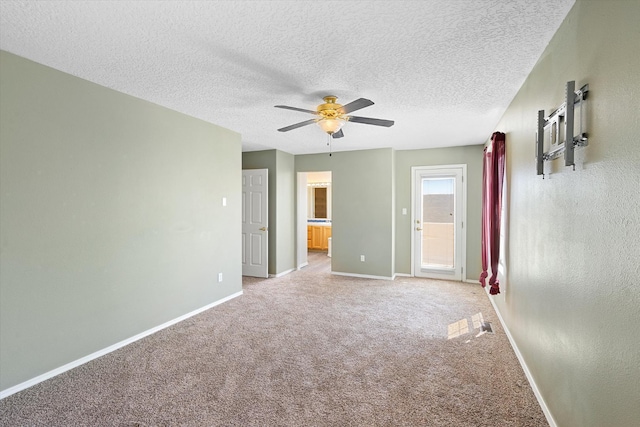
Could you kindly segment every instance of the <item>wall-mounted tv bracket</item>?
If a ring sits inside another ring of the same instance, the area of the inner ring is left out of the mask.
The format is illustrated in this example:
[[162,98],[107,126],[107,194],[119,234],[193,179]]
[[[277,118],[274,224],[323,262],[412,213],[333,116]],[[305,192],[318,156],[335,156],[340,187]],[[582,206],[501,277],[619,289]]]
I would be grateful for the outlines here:
[[[544,116],[544,110],[538,110],[538,116],[536,142],[536,163],[537,175],[544,175],[544,161],[554,160],[564,154],[565,166],[572,166],[575,171],[574,150],[576,146],[583,147],[588,145],[588,139],[586,131],[586,114],[583,108],[589,89],[588,83],[579,90],[575,92],[575,81],[569,81],[566,85],[566,101],[548,116]],[[579,116],[579,132],[575,136],[574,131],[576,105],[578,106]],[[545,134],[549,134],[549,150],[544,153],[544,144]]]

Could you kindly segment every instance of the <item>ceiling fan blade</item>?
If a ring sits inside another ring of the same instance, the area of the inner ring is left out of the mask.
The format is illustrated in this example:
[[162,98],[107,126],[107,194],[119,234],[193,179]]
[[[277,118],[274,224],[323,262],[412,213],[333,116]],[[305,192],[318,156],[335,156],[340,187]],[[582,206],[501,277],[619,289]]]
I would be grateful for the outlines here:
[[394,125],[394,121],[390,120],[387,120],[372,118],[353,116],[348,116],[348,120],[351,122],[367,124],[388,127]]
[[279,108],[286,109],[290,110],[303,112],[310,113],[315,115],[319,114],[316,111],[305,109],[294,107],[287,106],[281,105],[277,105],[274,107]]
[[353,111],[355,111],[375,104],[372,101],[364,98],[360,98],[356,100],[343,106],[338,110],[343,114],[347,114]]
[[342,129],[339,130],[339,131],[332,134],[332,136],[334,139],[339,138],[345,137],[344,136]]
[[283,132],[285,132],[298,128],[314,123],[318,120],[315,119],[311,119],[306,121],[298,123],[278,129],[278,131]]

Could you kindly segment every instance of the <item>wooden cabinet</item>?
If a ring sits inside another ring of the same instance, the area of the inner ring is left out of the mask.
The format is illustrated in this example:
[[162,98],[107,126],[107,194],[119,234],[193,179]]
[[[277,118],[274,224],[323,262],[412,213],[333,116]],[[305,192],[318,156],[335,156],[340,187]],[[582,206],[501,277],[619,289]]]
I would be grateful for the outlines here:
[[331,236],[332,230],[330,226],[325,226],[324,228],[323,226],[322,239],[322,250],[328,250],[329,245],[328,240]]
[[312,226],[311,229],[311,244],[310,248],[313,249],[321,249],[321,228],[323,227],[317,226]]
[[308,228],[308,249],[323,250],[328,250],[328,238],[331,237],[331,226],[321,226],[309,225]]

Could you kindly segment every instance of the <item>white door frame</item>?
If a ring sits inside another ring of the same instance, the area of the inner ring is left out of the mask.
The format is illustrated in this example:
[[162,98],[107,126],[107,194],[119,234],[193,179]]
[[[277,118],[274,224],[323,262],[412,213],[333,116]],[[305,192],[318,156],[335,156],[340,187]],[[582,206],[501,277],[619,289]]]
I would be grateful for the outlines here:
[[[316,179],[318,173],[324,174],[327,173],[331,174],[327,178],[328,182],[333,182],[333,173],[330,169],[320,171],[305,171],[297,172],[296,181],[297,185],[296,198],[296,235],[295,239],[296,243],[296,264],[298,270],[308,265],[308,233],[307,229],[310,210],[309,175],[317,175],[311,177],[311,183]],[[332,210],[332,199],[333,195],[331,185],[328,189],[327,211],[328,215]]]
[[[455,164],[453,165],[421,166],[415,166],[411,168],[411,271],[413,276],[462,281],[465,281],[466,253],[466,236],[467,220],[466,216],[467,206],[467,164]],[[416,198],[417,192],[416,184],[418,176],[423,173],[431,174],[435,176],[439,173],[449,173],[453,170],[459,170],[461,173],[461,188],[456,190],[456,196],[461,197],[460,204],[460,213],[456,219],[456,259],[459,259],[459,266],[453,271],[441,271],[431,270],[425,273],[421,269],[420,264],[416,262],[416,234],[416,220],[417,202]]]
[[308,217],[307,208],[307,172],[297,172],[297,205],[296,220],[296,264],[298,270],[308,265],[307,230],[307,221]]
[[[242,275],[247,276],[268,278],[268,169],[253,169],[249,170],[242,170]],[[254,201],[259,203],[259,209],[255,210]],[[258,197],[257,201],[254,196]]]

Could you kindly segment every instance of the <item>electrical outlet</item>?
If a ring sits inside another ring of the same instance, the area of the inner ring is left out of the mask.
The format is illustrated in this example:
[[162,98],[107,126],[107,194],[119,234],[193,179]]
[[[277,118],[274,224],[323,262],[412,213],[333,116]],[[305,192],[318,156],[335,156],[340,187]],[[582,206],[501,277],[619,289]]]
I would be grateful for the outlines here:
[[223,281],[223,273],[218,273],[218,281],[219,283]]
[[361,255],[360,257],[360,261],[363,262],[365,262],[365,255]]
[[223,207],[227,206],[227,199],[228,198],[224,197],[222,199],[222,205]]

